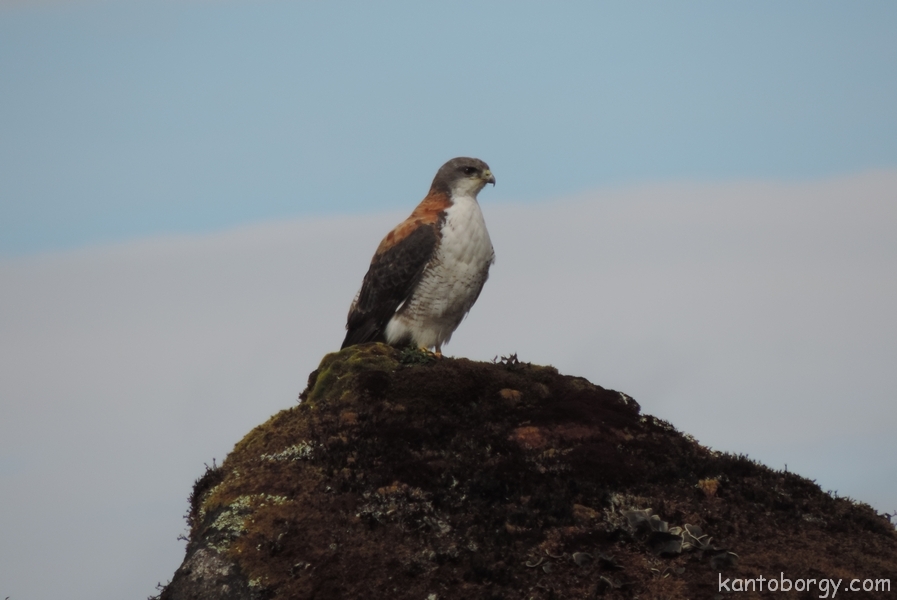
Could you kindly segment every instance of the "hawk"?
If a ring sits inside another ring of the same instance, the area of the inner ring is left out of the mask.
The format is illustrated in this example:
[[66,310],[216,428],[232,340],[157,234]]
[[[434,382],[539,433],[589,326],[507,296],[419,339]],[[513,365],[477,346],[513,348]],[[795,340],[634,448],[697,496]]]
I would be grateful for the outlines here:
[[384,342],[394,346],[413,345],[439,353],[479,296],[495,258],[494,250],[476,197],[486,183],[495,184],[495,179],[487,164],[477,158],[459,157],[446,162],[438,171],[426,196],[408,218],[388,233],[378,246],[361,287],[350,308],[342,348],[366,342]]

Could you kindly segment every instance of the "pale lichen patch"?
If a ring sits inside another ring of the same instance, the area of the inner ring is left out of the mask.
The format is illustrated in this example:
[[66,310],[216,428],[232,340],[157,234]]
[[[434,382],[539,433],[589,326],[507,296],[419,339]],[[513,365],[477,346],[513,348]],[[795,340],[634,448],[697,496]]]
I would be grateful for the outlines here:
[[417,530],[425,526],[438,537],[444,536],[453,530],[448,517],[433,507],[431,494],[419,488],[395,481],[391,486],[380,487],[375,493],[365,492],[363,498],[368,501],[359,508],[356,517],[374,520],[381,523],[393,522],[398,523],[403,530]]
[[210,528],[216,530],[222,534],[216,543],[210,545],[220,552],[225,552],[232,542],[247,532],[247,526],[253,516],[254,511],[269,504],[281,505],[291,500],[284,496],[265,494],[242,495],[225,506],[222,511],[211,524]]
[[315,451],[313,443],[303,441],[298,444],[292,445],[279,452],[267,454],[261,454],[260,459],[275,462],[289,461],[308,460],[313,459]]

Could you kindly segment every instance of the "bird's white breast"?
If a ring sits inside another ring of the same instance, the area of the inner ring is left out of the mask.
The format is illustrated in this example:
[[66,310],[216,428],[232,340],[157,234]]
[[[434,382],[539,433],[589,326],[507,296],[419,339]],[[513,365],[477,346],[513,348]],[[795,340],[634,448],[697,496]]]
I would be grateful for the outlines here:
[[386,326],[387,342],[394,343],[410,335],[415,345],[440,348],[450,337],[477,298],[488,276],[489,267],[494,261],[494,251],[481,210],[475,198],[471,196],[453,197],[453,205],[446,209],[441,231],[441,238],[434,255],[413,294]]

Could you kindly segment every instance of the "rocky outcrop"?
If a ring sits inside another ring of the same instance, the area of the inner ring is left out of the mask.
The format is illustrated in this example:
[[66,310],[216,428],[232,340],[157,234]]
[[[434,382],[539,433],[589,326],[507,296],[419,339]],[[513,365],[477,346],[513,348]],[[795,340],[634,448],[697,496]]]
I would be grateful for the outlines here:
[[190,538],[184,562],[160,596],[164,599],[310,599],[341,598],[438,600],[460,598],[692,598],[717,596],[720,581],[758,577],[887,579],[897,587],[897,536],[889,520],[865,505],[825,494],[812,482],[788,472],[773,471],[744,457],[711,451],[659,419],[641,414],[637,402],[624,394],[509,357],[492,363],[443,358],[372,343],[329,354],[312,374],[300,402],[250,432],[219,467],[209,469],[197,483],[190,500]]

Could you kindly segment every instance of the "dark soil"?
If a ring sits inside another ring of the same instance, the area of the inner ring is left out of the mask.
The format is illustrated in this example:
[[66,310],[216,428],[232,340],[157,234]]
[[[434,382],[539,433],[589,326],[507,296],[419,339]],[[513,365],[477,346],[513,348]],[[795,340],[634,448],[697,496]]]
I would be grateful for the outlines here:
[[[285,410],[249,433],[218,468],[209,469],[194,487],[189,516],[191,535],[184,563],[161,595],[161,599],[215,598],[304,599],[340,598],[437,600],[456,599],[716,598],[720,581],[763,577],[842,579],[841,594],[850,579],[885,579],[897,587],[897,535],[888,519],[866,505],[827,495],[814,483],[795,474],[771,470],[747,458],[709,450],[663,421],[640,413],[638,404],[627,395],[509,357],[493,364],[442,358],[370,343],[326,356],[312,376],[298,406]],[[883,593],[846,592],[850,598],[885,597]],[[738,597],[782,597],[765,589]],[[815,587],[787,597],[821,597]]]

